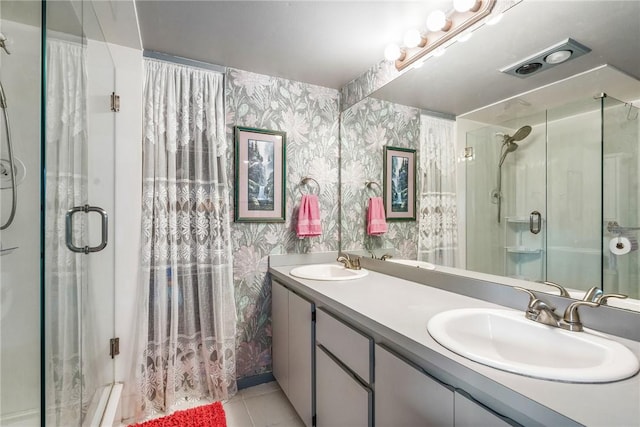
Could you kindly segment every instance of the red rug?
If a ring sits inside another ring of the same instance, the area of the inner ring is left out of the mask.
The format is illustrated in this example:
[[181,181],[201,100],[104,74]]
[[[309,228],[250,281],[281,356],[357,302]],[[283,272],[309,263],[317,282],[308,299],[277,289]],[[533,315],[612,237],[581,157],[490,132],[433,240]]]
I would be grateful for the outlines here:
[[221,402],[215,402],[215,403],[186,410],[178,411],[170,415],[164,417],[151,420],[141,423],[131,425],[128,427],[226,427],[226,416]]

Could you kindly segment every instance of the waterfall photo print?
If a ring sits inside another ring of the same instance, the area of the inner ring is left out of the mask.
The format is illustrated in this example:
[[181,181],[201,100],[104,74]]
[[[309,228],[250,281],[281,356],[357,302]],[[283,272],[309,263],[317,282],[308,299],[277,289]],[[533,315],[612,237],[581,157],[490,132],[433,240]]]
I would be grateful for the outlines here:
[[384,146],[384,203],[386,216],[387,220],[415,220],[416,216],[415,201],[415,172],[416,150],[396,147]]
[[286,136],[284,132],[242,127],[236,126],[235,131],[235,211],[234,217],[236,222],[285,222],[285,152]]

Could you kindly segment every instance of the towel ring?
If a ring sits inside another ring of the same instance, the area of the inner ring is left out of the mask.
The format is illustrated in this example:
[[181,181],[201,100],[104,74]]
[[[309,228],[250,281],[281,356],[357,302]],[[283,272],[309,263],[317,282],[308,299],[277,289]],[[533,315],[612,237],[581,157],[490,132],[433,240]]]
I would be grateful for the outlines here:
[[[320,194],[320,185],[317,180],[309,176],[306,176],[301,179],[299,186],[299,190],[301,194],[314,194],[311,190],[311,186],[310,188],[309,183],[311,181],[314,183],[318,190],[316,194]],[[304,186],[309,187],[309,188],[306,193],[302,190],[303,185]]]
[[382,192],[382,188],[379,183],[378,183],[375,181],[366,181],[365,184],[366,187],[373,190],[373,185],[377,186],[380,191],[380,195]]

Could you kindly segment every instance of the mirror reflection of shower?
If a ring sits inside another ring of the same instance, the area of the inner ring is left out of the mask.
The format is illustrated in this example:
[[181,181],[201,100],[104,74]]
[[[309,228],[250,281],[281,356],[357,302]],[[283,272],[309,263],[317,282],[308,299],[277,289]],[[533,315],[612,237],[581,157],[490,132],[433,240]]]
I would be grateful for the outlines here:
[[513,136],[505,134],[498,134],[498,136],[502,136],[502,144],[500,152],[500,159],[498,164],[497,179],[497,187],[492,191],[491,195],[492,203],[497,203],[497,222],[500,223],[501,219],[502,191],[502,166],[508,154],[517,150],[518,146],[515,141],[521,141],[529,135],[532,129],[530,125],[525,125],[516,131]]
[[[12,198],[11,210],[7,221],[0,226],[0,230],[4,230],[10,226],[15,216],[17,204],[16,173],[16,163],[14,157],[11,137],[10,124],[7,108],[7,102],[4,88],[0,80],[0,108],[2,108],[4,120],[5,130],[7,141],[8,167],[3,166],[0,171],[3,178],[6,176],[10,179],[11,184]],[[10,54],[5,44],[8,38],[0,32],[0,47],[8,54]],[[3,165],[5,164],[4,159],[1,159]]]

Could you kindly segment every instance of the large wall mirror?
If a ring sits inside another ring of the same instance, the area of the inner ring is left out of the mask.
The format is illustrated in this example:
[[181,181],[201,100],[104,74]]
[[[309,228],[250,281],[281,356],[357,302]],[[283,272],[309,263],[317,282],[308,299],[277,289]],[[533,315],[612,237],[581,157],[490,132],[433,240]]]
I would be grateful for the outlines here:
[[[638,245],[640,222],[639,168],[640,124],[639,116],[640,89],[640,1],[548,1],[524,0],[507,10],[498,24],[479,27],[468,41],[451,44],[442,56],[428,58],[421,67],[407,72],[344,111],[341,120],[341,247],[343,251],[421,261],[504,277],[504,283],[553,281],[582,293],[596,285],[606,293],[622,293],[631,297],[622,304],[610,300],[610,305],[640,310],[640,251]],[[415,221],[389,221],[386,234],[369,236],[366,223],[368,198],[382,196],[383,170],[383,146],[417,149],[416,198],[418,213]],[[520,77],[499,71],[570,39],[591,51],[552,66],[543,61],[542,70]]]

